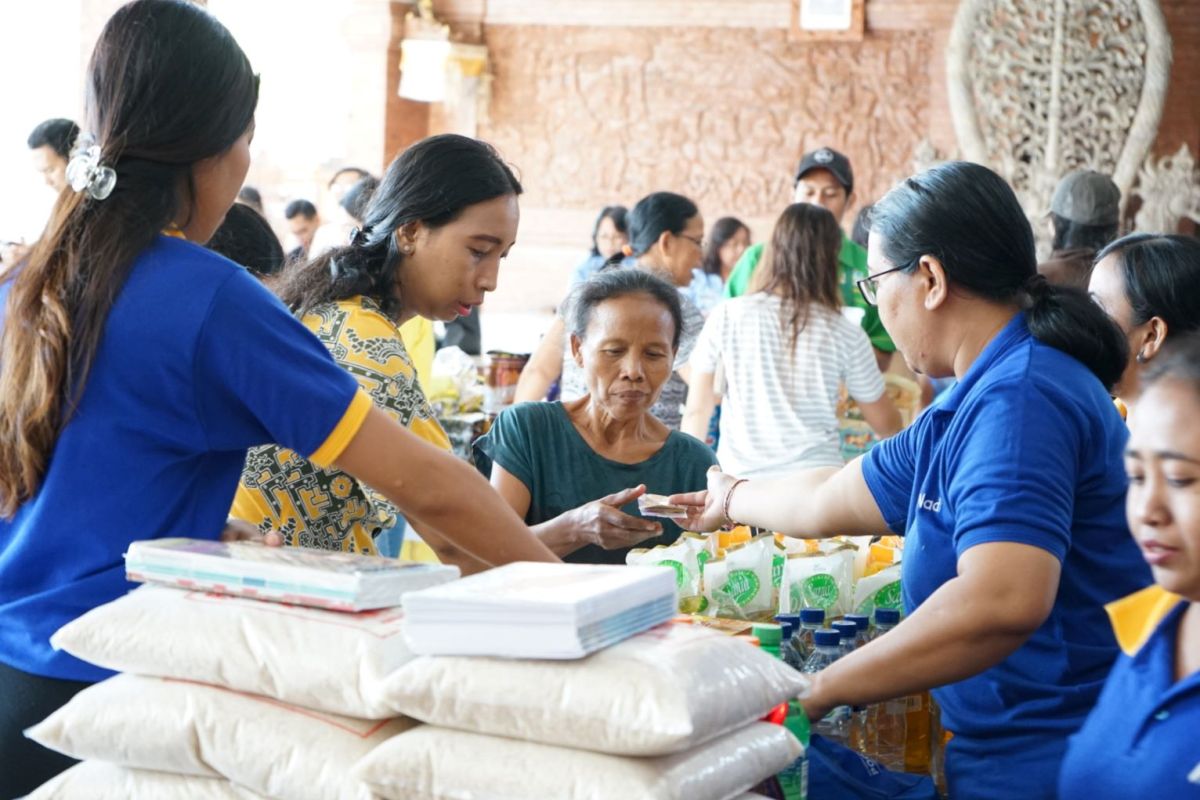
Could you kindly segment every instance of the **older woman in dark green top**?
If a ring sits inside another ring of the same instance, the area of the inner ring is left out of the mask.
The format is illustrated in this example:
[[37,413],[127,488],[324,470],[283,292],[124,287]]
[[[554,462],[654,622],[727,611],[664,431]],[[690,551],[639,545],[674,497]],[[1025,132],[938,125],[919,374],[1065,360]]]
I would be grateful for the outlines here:
[[677,289],[640,270],[608,270],[579,285],[566,305],[572,356],[584,371],[589,394],[569,403],[522,403],[501,413],[490,433],[476,445],[476,463],[490,475],[491,484],[550,548],[566,560],[587,563],[623,563],[630,547],[673,543],[682,530],[670,520],[647,520],[637,515],[637,498],[645,493],[667,494],[705,487],[707,470],[716,463],[714,453],[700,441],[667,427],[649,413],[671,373],[683,324]]

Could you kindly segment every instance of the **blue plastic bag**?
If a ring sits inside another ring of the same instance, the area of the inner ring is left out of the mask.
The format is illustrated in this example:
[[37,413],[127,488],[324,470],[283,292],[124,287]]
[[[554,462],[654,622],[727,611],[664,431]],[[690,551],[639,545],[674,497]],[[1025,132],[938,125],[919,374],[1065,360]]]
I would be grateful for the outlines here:
[[928,776],[894,772],[848,748],[814,734],[806,754],[809,762],[809,800],[938,800],[938,795],[932,779]]

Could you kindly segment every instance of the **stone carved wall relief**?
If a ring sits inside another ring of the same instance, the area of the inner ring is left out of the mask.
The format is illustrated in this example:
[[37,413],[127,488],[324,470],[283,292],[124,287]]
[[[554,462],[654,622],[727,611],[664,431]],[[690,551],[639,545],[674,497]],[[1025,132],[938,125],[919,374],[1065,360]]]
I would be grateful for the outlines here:
[[874,200],[910,171],[914,151],[928,129],[928,92],[912,90],[928,85],[930,33],[878,34],[857,45],[831,44],[801,46],[787,43],[785,31],[686,28],[676,29],[632,28],[598,31],[581,27],[488,26],[485,34],[496,76],[490,121],[479,132],[518,165],[531,207],[591,209],[617,199],[630,204],[647,192],[665,188],[691,195],[708,211],[773,218],[791,197],[792,172],[803,148],[828,144],[841,148],[853,160],[861,202]]
[[966,158],[990,165],[1011,181],[1031,217],[1043,215],[1059,177],[1076,168],[1092,168],[1111,174],[1126,198],[1152,145],[1161,119],[1171,60],[1171,44],[1157,0],[964,0],[958,12],[947,55],[951,104],[958,140]]
[[1200,224],[1200,172],[1188,147],[1184,145],[1174,154],[1158,160],[1148,159],[1139,174],[1136,193],[1141,199],[1142,203],[1135,217],[1135,226],[1138,231],[1172,233],[1176,231],[1181,220],[1188,219]]

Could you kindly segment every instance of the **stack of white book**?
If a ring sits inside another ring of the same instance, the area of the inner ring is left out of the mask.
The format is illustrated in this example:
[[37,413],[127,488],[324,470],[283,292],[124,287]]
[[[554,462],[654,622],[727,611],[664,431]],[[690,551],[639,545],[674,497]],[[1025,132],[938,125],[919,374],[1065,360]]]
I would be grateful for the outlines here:
[[405,597],[406,626],[405,635],[412,651],[424,655],[489,656],[542,659],[579,659],[671,619],[676,613],[676,591],[673,571],[661,567],[536,563],[514,563],[451,583],[411,593]]
[[457,567],[435,564],[404,562],[382,557],[296,547],[270,547],[257,542],[226,542],[180,538],[131,542],[125,555],[127,579],[137,582],[149,582],[341,611],[361,611],[402,605],[405,593],[456,580],[460,574]]

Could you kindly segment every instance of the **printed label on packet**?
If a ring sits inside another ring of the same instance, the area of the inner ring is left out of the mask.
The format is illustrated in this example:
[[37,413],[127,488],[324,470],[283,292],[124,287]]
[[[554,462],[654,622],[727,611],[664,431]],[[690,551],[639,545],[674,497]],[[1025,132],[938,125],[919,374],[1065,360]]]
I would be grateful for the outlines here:
[[753,570],[743,569],[738,569],[730,572],[727,580],[720,590],[732,597],[737,604],[744,607],[748,605],[757,597],[761,587],[759,579]]

